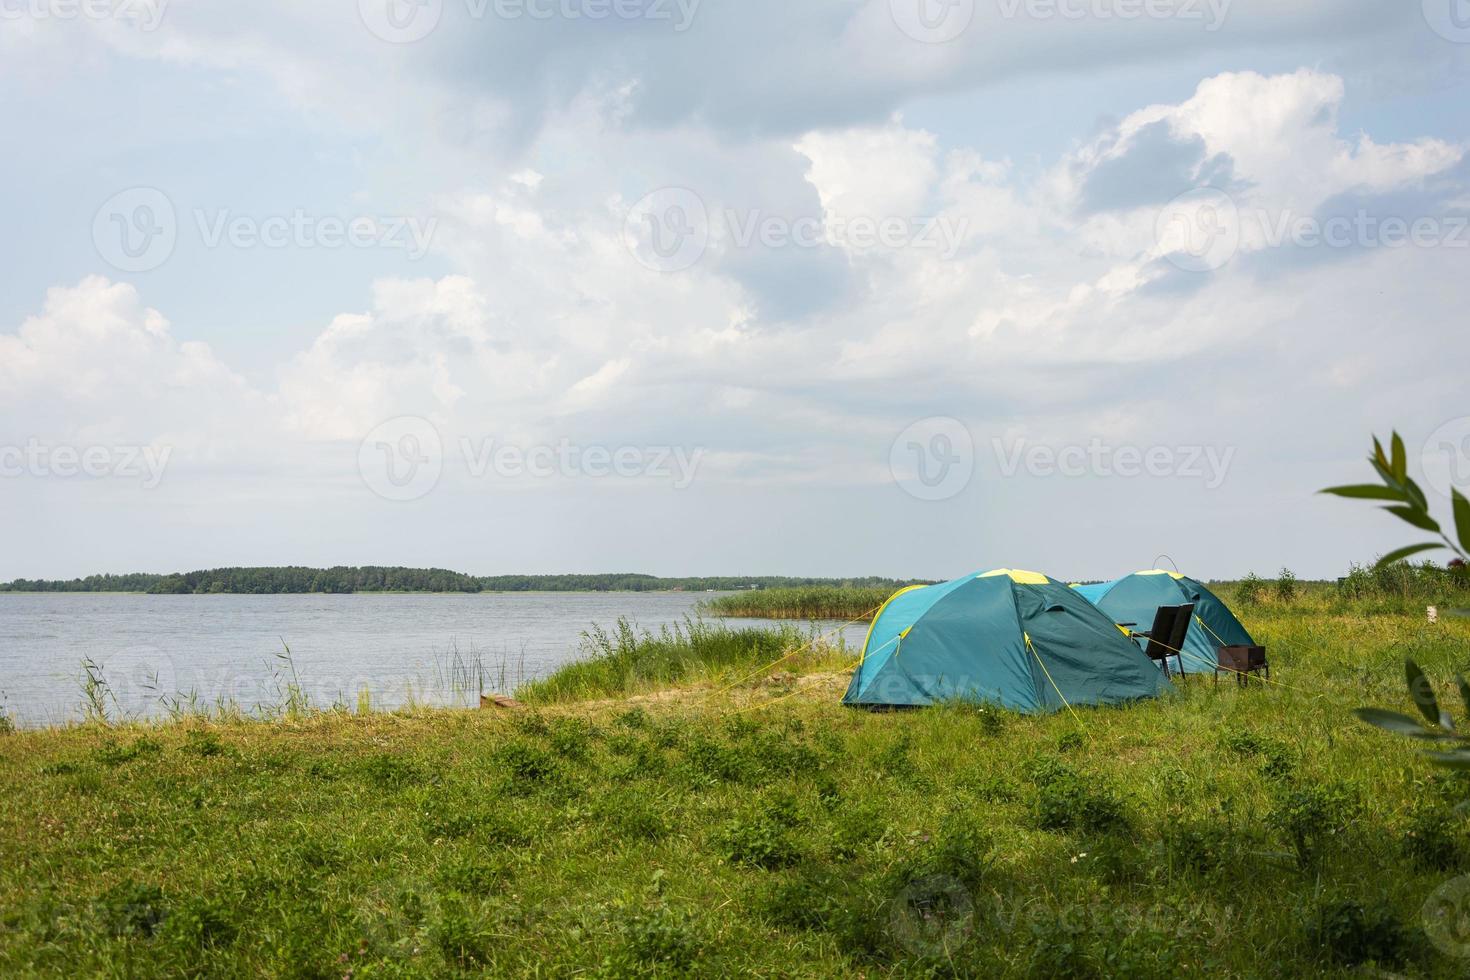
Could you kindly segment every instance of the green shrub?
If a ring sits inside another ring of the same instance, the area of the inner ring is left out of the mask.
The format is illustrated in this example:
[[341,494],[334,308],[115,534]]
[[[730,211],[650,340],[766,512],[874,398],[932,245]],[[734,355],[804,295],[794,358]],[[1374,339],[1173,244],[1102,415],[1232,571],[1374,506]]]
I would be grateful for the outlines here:
[[381,789],[398,789],[419,782],[421,778],[420,769],[412,762],[394,754],[382,753],[361,760],[358,765],[358,771],[369,784]]
[[471,969],[488,963],[492,937],[489,922],[479,910],[474,908],[461,896],[452,893],[441,898],[430,926],[430,935],[445,959],[463,969]]
[[1338,783],[1287,789],[1282,791],[1270,815],[1271,824],[1280,830],[1291,844],[1300,864],[1307,865],[1319,858],[1324,848],[1347,831],[1360,809],[1359,801],[1350,788]]
[[604,797],[598,802],[597,813],[600,820],[617,836],[626,840],[646,842],[658,841],[670,832],[669,821],[651,805],[644,794],[631,792],[615,792]]
[[1403,963],[1411,941],[1408,931],[1385,902],[1363,903],[1353,899],[1324,901],[1315,907],[1307,917],[1307,937],[1309,942],[1333,961],[1352,966],[1368,963],[1396,966]]
[[218,756],[225,752],[225,746],[217,734],[208,731],[192,730],[188,732],[186,743],[183,747],[183,751],[203,758]]
[[542,785],[556,777],[559,772],[556,761],[547,750],[539,745],[524,739],[510,739],[498,746],[493,753],[493,762],[504,775],[513,788],[523,790]]
[[603,973],[613,977],[634,977],[684,975],[691,973],[701,954],[702,939],[690,916],[661,904],[654,908],[631,915],[618,925],[619,944],[603,963]]
[[741,816],[726,822],[715,840],[724,857],[733,863],[761,869],[781,868],[796,864],[802,857],[801,850],[788,834],[788,827],[764,814]]
[[114,937],[152,938],[168,917],[170,909],[168,899],[158,886],[127,882],[112,887],[96,900],[94,907],[95,914],[105,932]]
[[474,852],[453,854],[439,870],[436,879],[446,890],[474,896],[491,895],[501,890],[507,877],[507,870],[502,864],[487,860]]
[[1082,777],[1056,759],[1043,758],[1031,764],[1030,775],[1037,789],[1034,813],[1036,825],[1043,830],[1078,830],[1089,833],[1104,832],[1124,826],[1128,823],[1124,802],[1108,785],[1096,777]]
[[1237,605],[1249,608],[1260,604],[1266,593],[1266,583],[1252,571],[1237,583],[1235,600]]
[[1401,852],[1419,866],[1433,870],[1451,870],[1460,864],[1464,851],[1461,829],[1465,818],[1446,806],[1420,806],[1411,812],[1408,825],[1401,840]]
[[165,931],[170,941],[194,951],[210,949],[226,946],[235,941],[239,930],[231,917],[231,906],[219,900],[195,897],[182,900],[168,915]]
[[164,747],[155,739],[144,736],[136,739],[129,745],[124,746],[110,739],[94,752],[94,758],[106,766],[116,767],[144,756],[160,754]]
[[574,718],[559,718],[549,725],[548,737],[552,749],[559,757],[574,760],[584,760],[587,756],[593,741],[593,729],[585,720]]
[[1295,575],[1290,569],[1282,567],[1275,584],[1275,592],[1278,600],[1288,603],[1294,600],[1298,593],[1298,581]]

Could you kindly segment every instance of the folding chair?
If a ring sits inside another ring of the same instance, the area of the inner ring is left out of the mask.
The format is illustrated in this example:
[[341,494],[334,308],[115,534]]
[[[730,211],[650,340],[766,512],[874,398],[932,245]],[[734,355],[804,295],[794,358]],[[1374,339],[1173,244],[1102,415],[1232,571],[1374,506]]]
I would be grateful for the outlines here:
[[1182,658],[1182,652],[1195,607],[1193,603],[1173,606],[1162,606],[1158,608],[1152,627],[1147,631],[1130,631],[1130,636],[1147,639],[1142,652],[1151,659],[1159,662],[1166,676],[1171,676],[1167,660],[1171,656],[1175,658],[1181,675],[1185,673]]

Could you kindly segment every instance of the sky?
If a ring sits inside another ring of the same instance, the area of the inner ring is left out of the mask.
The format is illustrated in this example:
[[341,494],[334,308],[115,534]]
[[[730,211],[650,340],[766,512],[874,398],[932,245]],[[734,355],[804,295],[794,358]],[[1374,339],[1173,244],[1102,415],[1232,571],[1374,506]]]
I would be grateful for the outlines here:
[[0,515],[0,579],[252,565],[402,564],[489,574],[617,571],[945,578],[992,567],[1034,568],[1064,579],[1104,578],[1168,562],[1195,576],[1339,576],[1417,533],[1366,505],[1316,495],[1322,486],[1367,481],[1370,437],[1400,430],[1435,509],[1447,514],[1450,483],[1470,483],[1466,310],[1470,303],[1470,5],[1458,0],[568,0],[170,0],[0,0]]

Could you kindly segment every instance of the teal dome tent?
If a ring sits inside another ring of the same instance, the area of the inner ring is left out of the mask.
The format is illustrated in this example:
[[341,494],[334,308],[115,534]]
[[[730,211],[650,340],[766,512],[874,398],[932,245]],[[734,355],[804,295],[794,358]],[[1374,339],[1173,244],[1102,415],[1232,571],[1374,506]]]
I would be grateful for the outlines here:
[[1213,674],[1219,647],[1225,645],[1255,645],[1252,637],[1223,601],[1199,582],[1176,572],[1155,569],[1135,573],[1110,582],[1074,586],[1075,591],[1094,603],[1116,623],[1134,623],[1137,630],[1149,630],[1159,606],[1191,603],[1195,604],[1195,616],[1187,633],[1180,660],[1183,672]]
[[909,588],[893,595],[875,616],[843,704],[913,706],[958,700],[989,703],[1024,712],[1049,712],[1069,706],[1123,702],[1157,695],[1171,688],[1160,669],[1097,608],[1072,589],[1036,572],[1001,569],[935,585]]

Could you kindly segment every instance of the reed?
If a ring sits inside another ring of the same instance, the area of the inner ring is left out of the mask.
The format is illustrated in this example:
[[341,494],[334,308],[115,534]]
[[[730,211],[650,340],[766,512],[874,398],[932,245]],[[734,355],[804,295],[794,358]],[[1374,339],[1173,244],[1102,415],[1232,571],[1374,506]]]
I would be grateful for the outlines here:
[[769,619],[845,621],[869,619],[883,602],[897,590],[886,586],[872,587],[810,586],[745,591],[712,598],[701,604],[701,611],[713,616]]

